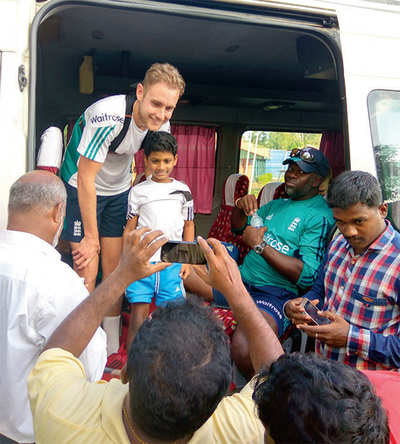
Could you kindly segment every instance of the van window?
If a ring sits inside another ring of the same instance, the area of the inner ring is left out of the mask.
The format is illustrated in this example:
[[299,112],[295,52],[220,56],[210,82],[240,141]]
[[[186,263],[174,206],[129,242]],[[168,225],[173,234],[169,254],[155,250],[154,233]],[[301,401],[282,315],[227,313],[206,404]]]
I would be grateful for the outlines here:
[[368,97],[368,107],[370,120],[371,132],[375,158],[378,177],[381,183],[385,200],[392,202],[400,200],[400,134],[399,130],[400,124],[400,92],[396,91],[376,90],[370,93]]
[[247,131],[242,134],[240,150],[239,173],[249,176],[249,193],[253,194],[257,196],[262,187],[269,182],[283,182],[286,168],[282,163],[288,156],[291,150],[295,148],[302,148],[308,146],[312,146],[318,149],[319,147],[322,134],[309,133],[289,132],[257,131]]
[[399,129],[400,125],[400,91],[374,90],[368,95],[368,107],[372,140],[378,178],[382,188],[384,200],[391,204],[391,215],[393,221],[398,228],[400,220],[400,137]]

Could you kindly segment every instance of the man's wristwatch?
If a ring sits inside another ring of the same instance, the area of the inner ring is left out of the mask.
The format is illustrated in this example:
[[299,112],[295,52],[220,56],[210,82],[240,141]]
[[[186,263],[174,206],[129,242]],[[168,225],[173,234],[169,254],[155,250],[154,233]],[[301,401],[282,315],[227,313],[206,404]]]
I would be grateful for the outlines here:
[[262,242],[254,246],[253,249],[257,254],[262,255],[263,252],[267,244],[264,240]]

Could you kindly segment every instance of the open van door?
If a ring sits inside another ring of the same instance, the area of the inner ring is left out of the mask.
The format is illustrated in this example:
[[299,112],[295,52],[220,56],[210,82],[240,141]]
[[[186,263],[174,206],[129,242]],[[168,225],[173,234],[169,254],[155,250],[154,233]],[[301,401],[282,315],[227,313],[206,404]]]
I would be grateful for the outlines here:
[[7,217],[7,206],[9,188],[16,178],[26,171],[26,146],[28,97],[27,76],[29,69],[29,26],[35,11],[35,2],[31,0],[2,0],[0,4],[0,132],[2,136],[2,146],[0,150],[0,175],[1,179],[0,196],[0,228],[5,228]]

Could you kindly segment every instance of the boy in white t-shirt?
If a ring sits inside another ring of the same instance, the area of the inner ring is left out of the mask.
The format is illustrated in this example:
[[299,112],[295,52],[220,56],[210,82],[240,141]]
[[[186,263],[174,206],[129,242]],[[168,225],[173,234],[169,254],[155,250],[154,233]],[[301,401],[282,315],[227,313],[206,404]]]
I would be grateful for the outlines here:
[[[143,143],[145,168],[151,175],[143,182],[133,187],[129,193],[127,221],[125,230],[129,231],[143,227],[149,227],[154,230],[161,230],[169,240],[194,241],[193,200],[189,187],[185,184],[169,177],[177,161],[177,143],[175,138],[169,133],[162,131],[150,132]],[[127,340],[127,351],[137,331],[149,314],[149,306],[154,296],[157,307],[171,300],[185,297],[185,292],[182,280],[188,276],[190,269],[189,264],[179,264],[175,263],[163,270],[139,281],[133,283],[126,289],[126,296],[131,305],[131,314]],[[152,262],[160,261],[160,250],[151,258]]]

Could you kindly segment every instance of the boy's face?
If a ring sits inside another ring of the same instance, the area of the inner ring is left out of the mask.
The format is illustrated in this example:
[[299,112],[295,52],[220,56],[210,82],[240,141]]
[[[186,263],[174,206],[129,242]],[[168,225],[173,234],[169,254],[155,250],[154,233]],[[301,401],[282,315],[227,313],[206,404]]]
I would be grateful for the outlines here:
[[144,161],[146,169],[152,175],[152,179],[157,182],[168,182],[170,181],[169,177],[173,169],[177,162],[177,155],[174,156],[173,154],[169,152],[156,151],[150,153],[148,157],[144,156]]

